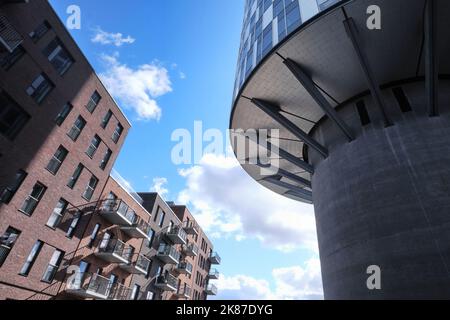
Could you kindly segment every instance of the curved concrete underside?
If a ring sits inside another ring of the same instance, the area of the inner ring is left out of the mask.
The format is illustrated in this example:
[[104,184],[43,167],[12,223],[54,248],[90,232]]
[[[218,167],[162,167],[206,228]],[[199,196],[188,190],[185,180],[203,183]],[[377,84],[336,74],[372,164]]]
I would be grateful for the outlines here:
[[[325,114],[308,92],[283,63],[282,57],[291,59],[301,66],[309,75],[331,105],[337,109],[346,102],[369,90],[368,83],[351,40],[347,33],[343,22],[348,17],[353,19],[361,41],[361,48],[366,54],[374,75],[374,79],[380,86],[425,75],[425,56],[423,48],[424,28],[424,9],[426,0],[356,0],[350,1],[323,13],[301,26],[298,31],[275,48],[255,70],[245,83],[235,101],[233,108],[230,127],[234,129],[280,129],[281,135],[280,147],[301,159],[312,157],[316,151],[304,147],[304,143],[289,131],[258,108],[246,98],[254,98],[268,101],[281,108],[282,114],[304,132],[309,133]],[[447,20],[450,16],[450,1],[436,0],[438,8],[436,17],[438,34],[443,35],[437,38],[437,55],[439,62],[439,75],[450,75],[450,42],[446,36],[448,28]],[[264,181],[265,176],[261,176],[259,167],[252,164],[243,164],[243,168],[257,181],[274,191],[301,201],[306,200],[290,193],[288,188]],[[367,16],[366,11],[369,5],[377,5],[381,8],[382,30],[369,30],[366,26]],[[282,157],[280,161],[280,168],[311,181],[311,175]],[[284,177],[279,180],[307,191],[311,189]],[[349,129],[357,133],[362,128],[358,125]],[[374,119],[374,124],[383,119]],[[254,158],[255,154],[248,157]]]

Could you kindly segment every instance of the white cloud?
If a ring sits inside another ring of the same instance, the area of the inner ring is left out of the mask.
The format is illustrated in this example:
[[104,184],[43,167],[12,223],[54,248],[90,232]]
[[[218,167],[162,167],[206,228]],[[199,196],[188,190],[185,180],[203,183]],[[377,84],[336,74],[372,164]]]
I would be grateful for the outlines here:
[[165,178],[158,177],[153,179],[153,185],[151,189],[151,192],[156,192],[160,195],[163,196],[167,195],[169,191],[166,187],[167,183],[168,185],[168,180]]
[[274,288],[272,288],[267,280],[263,279],[257,279],[253,277],[245,275],[239,275],[227,277],[222,275],[216,283],[219,289],[219,294],[213,299],[222,300],[236,299],[239,300],[312,300],[323,299],[323,292],[321,279],[320,264],[318,258],[312,258],[306,262],[304,267],[298,266],[284,268],[274,269],[272,273]]
[[256,182],[244,171],[236,159],[232,156],[219,156],[210,154],[204,156],[199,165],[184,170],[180,170],[180,174],[186,179],[186,188],[180,192],[177,201],[181,203],[186,203],[191,209],[202,228],[206,230],[211,237],[232,237],[236,240],[242,240],[246,238],[257,238],[266,246],[287,252],[305,248],[317,253],[318,249],[313,206],[300,203],[277,194],[267,189]]
[[187,78],[186,74],[183,72],[179,72],[179,78],[183,80]]
[[172,91],[172,86],[167,69],[161,66],[156,62],[139,66],[135,69],[129,67],[125,64],[118,62],[118,53],[114,55],[103,55],[102,58],[106,65],[107,71],[101,74],[100,77],[111,94],[126,108],[134,110],[137,114],[139,120],[149,120],[154,119],[159,120],[162,114],[162,110],[155,99]]
[[125,44],[133,44],[136,40],[130,36],[124,37],[125,36],[121,33],[113,33],[107,32],[101,29],[102,28],[98,28],[96,29],[95,30],[95,35],[90,39],[94,43],[98,43],[104,45],[109,45],[111,44],[117,47],[120,47]]

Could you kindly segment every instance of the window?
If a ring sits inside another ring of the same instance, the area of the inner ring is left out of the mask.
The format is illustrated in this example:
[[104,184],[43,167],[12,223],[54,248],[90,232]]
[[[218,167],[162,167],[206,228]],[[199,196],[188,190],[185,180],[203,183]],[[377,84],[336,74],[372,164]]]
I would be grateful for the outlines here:
[[100,95],[96,90],[92,95],[87,105],[86,106],[87,110],[91,113],[93,113],[98,105],[101,99],[101,97]]
[[359,115],[362,126],[366,126],[366,125],[370,124],[371,121],[367,110],[365,104],[363,100],[356,102],[356,106],[358,114]]
[[164,210],[163,212],[162,210],[161,213],[159,216],[159,224],[158,222],[159,227],[162,227],[164,222],[165,214]]
[[33,31],[29,34],[30,38],[35,42],[36,42],[44,36],[51,28],[50,24],[46,21],[45,21],[40,25]]
[[59,126],[61,126],[64,122],[70,113],[72,111],[73,107],[70,103],[66,103],[58,115],[55,120],[55,123]]
[[147,246],[150,248],[152,248],[154,240],[155,235],[155,231],[154,230],[150,228],[149,232],[148,233],[148,241]]
[[54,279],[62,261],[64,256],[64,252],[59,250],[55,250],[44,274],[42,280],[44,282],[51,283]]
[[18,61],[25,55],[25,50],[20,44],[13,52],[4,54],[3,55],[0,59],[0,65],[4,70],[8,70]]
[[23,170],[19,170],[15,175],[13,182],[8,186],[3,189],[0,194],[0,202],[6,203],[7,205],[11,201],[15,194],[18,190],[27,176],[27,173]]
[[34,245],[24,264],[21,269],[20,274],[20,275],[24,276],[28,276],[29,272],[30,272],[33,265],[42,248],[44,243],[42,241],[38,240]]
[[104,130],[107,127],[113,115],[112,111],[110,110],[108,110],[107,114],[105,116],[102,121],[101,126]]
[[99,231],[101,227],[101,224],[96,224],[91,234],[90,239],[88,246],[90,248],[92,248],[94,244],[96,239],[97,239]]
[[56,228],[59,224],[61,221],[68,206],[68,202],[64,199],[61,198],[58,202],[51,215],[46,225],[50,227],[51,228]]
[[77,168],[75,170],[67,185],[69,188],[73,189],[75,186],[84,168],[85,167],[81,164],[79,164]]
[[74,141],[76,141],[80,135],[82,131],[86,125],[86,121],[80,115],[75,122],[71,129],[68,133],[68,136]]
[[66,234],[66,237],[71,238],[73,237],[77,227],[80,221],[82,214],[79,210],[74,216]]
[[17,104],[4,92],[0,90],[0,133],[8,139],[13,140],[19,133],[30,119],[30,116]]
[[92,199],[93,195],[98,184],[98,179],[94,176],[92,176],[83,194],[83,198],[84,198],[89,201]]
[[43,73],[38,76],[26,90],[27,94],[35,100],[35,102],[39,104],[42,103],[45,98],[50,92],[52,90],[54,86],[53,84],[44,73]]
[[300,25],[300,12],[298,4],[298,2],[291,2],[290,4],[286,6],[286,15],[287,35]]
[[95,136],[92,140],[90,145],[87,150],[86,153],[90,158],[93,158],[101,142],[100,136],[96,135]]
[[4,234],[0,237],[0,268],[6,260],[13,247],[17,240],[21,232],[14,228],[10,227],[8,227],[8,228]]
[[141,287],[142,286],[140,286],[136,284],[133,287],[131,295],[131,300],[136,300],[138,299]]
[[148,291],[146,295],[146,300],[153,300],[154,298],[154,293],[150,291]]
[[412,108],[407,96],[406,95],[402,87],[397,87],[393,89],[394,98],[395,97],[399,105],[402,112],[404,113],[412,111]]
[[32,215],[37,206],[42,198],[46,190],[46,187],[42,184],[38,182],[34,186],[29,196],[27,197],[22,206],[21,209],[22,212],[28,215]]
[[124,129],[122,125],[119,122],[113,134],[112,139],[116,144],[119,140],[122,134]]
[[62,146],[60,146],[51,159],[46,168],[48,171],[54,175],[58,172],[62,164],[66,158],[68,154],[68,151]]
[[264,29],[263,34],[263,40],[262,51],[262,55],[264,55],[269,52],[272,48],[273,45],[272,40],[272,24],[270,24]]
[[105,154],[101,162],[100,167],[103,171],[106,168],[111,158],[112,154],[112,150],[108,149]]
[[62,75],[67,71],[74,62],[73,58],[58,38],[56,38],[50,42],[47,47],[43,50],[43,54],[47,57],[50,62],[59,74]]

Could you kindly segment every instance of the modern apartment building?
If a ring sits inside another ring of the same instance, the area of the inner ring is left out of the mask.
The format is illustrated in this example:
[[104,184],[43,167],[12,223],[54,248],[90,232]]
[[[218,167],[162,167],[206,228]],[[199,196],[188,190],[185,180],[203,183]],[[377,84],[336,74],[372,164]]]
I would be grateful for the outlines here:
[[[443,0],[349,0],[338,1],[309,0],[246,0],[230,127],[235,131],[248,132],[255,129],[279,129],[279,138],[247,135],[244,139],[264,152],[270,148],[279,165],[269,175],[258,155],[242,160],[244,169],[260,184],[286,197],[306,203],[314,203],[325,297],[331,299],[450,299],[449,273],[450,257],[450,195],[448,191],[450,150],[450,81],[450,43],[448,39],[448,20],[450,16],[450,2]],[[370,284],[370,274],[381,279],[381,286]],[[235,149],[237,157],[244,152]]]
[[[130,123],[102,84],[89,63],[46,0],[0,1],[0,299],[114,299],[118,300],[145,299],[193,299],[194,295],[179,291],[179,278],[183,277],[181,285],[193,286],[182,265],[176,270],[167,266],[167,259],[161,258],[165,252],[179,258],[184,245],[171,234],[185,238],[183,223],[160,197],[157,203],[167,212],[168,220],[163,219],[134,192],[128,189],[127,184],[111,170],[130,128]],[[162,284],[170,275],[175,277],[175,295]],[[160,250],[158,236],[168,245]],[[206,287],[201,289],[199,298],[203,297]]]

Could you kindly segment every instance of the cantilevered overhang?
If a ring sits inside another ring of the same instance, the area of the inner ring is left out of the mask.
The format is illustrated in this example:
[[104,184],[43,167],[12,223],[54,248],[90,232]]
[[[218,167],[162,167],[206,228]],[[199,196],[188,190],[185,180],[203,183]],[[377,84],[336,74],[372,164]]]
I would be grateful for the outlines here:
[[[260,108],[250,99],[258,99],[282,108],[280,114],[298,127],[301,131],[310,134],[316,124],[328,116],[311,93],[311,89],[301,83],[286,65],[283,59],[291,59],[306,73],[331,107],[336,109],[359,96],[371,94],[373,99],[377,87],[429,76],[426,66],[428,35],[425,21],[427,0],[351,0],[341,2],[309,20],[274,48],[253,71],[241,88],[234,101],[230,123],[230,129],[280,129],[280,148],[306,162],[316,150],[307,145],[294,133]],[[438,72],[441,76],[450,74],[450,65],[449,61],[450,45],[447,20],[450,16],[450,1],[442,0],[428,0],[435,1],[436,9],[435,13],[436,33],[433,37],[436,42],[436,55],[439,66]],[[310,197],[303,195],[311,193],[311,188],[282,175],[268,178],[262,175],[260,166],[251,164],[242,164],[243,168],[256,180],[273,191],[300,201],[311,202]],[[367,26],[367,8],[373,4],[381,8],[381,30],[370,30]],[[280,158],[280,168],[310,181],[312,175],[284,157]],[[349,31],[349,20],[355,28],[356,44]],[[351,140],[351,133],[341,131]],[[248,154],[249,159],[256,157],[256,154]],[[366,68],[365,64],[369,64],[369,72]]]

